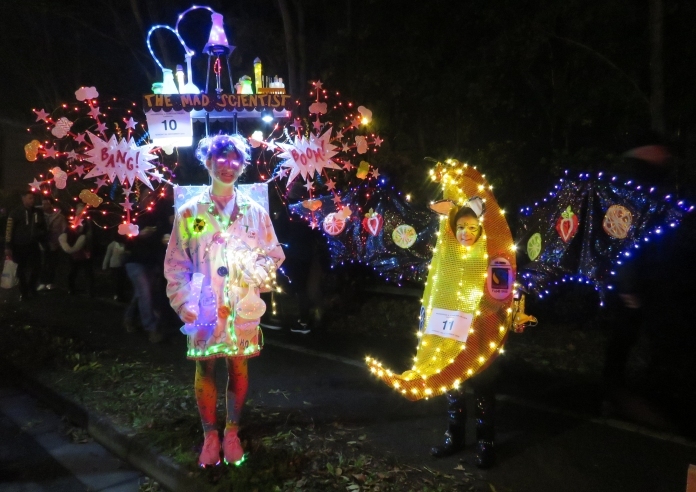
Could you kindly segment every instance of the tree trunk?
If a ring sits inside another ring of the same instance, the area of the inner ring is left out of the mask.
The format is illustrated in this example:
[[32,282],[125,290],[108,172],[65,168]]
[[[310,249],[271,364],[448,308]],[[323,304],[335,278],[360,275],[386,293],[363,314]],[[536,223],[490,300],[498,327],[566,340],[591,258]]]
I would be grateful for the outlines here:
[[666,133],[665,108],[663,53],[664,40],[663,35],[663,7],[662,0],[650,0],[650,24],[649,28],[650,36],[650,67],[651,89],[650,101],[651,117],[651,125],[652,129],[662,135]]
[[291,95],[296,95],[298,87],[297,72],[297,49],[296,30],[291,12],[287,0],[278,0],[278,4],[282,17],[284,28],[286,46],[288,69],[288,90]]
[[297,72],[297,92],[293,93],[300,102],[302,108],[304,107],[307,95],[307,54],[306,47],[305,24],[305,18],[302,0],[294,0],[297,17],[297,53],[299,60],[299,64]]

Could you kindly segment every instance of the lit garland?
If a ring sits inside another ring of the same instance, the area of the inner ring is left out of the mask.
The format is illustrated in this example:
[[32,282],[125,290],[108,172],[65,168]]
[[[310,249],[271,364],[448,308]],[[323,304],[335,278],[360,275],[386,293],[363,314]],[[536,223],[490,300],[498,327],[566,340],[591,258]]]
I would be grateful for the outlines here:
[[[515,263],[515,246],[503,211],[499,207],[492,192],[492,188],[477,170],[455,160],[448,160],[445,166],[439,164],[431,172],[432,179],[442,184],[444,198],[461,207],[469,197],[478,196],[484,200],[486,207],[483,235],[473,247],[459,245],[451,230],[446,216],[440,217],[438,237],[422,301],[418,348],[412,369],[398,375],[371,356],[366,361],[372,373],[410,400],[417,400],[441,394],[458,387],[466,380],[482,371],[501,351],[509,329],[513,323]],[[451,312],[472,321],[462,339],[427,333],[437,310]],[[491,277],[504,270],[505,276],[499,273],[497,281],[505,284],[497,293],[491,286]],[[497,271],[497,265],[504,266]]]
[[[91,220],[99,227],[106,229],[118,226],[120,234],[137,235],[137,227],[133,223],[139,214],[152,210],[157,199],[165,196],[166,192],[163,186],[174,173],[163,163],[160,151],[147,144],[147,131],[142,123],[144,116],[135,103],[115,98],[100,100],[96,89],[83,87],[76,91],[77,102],[72,105],[64,104],[50,113],[43,110],[34,110],[37,122],[27,130],[37,138],[25,146],[25,157],[31,162],[47,167],[50,173],[43,173],[29,185],[33,189],[60,202],[74,214],[76,204],[81,201],[87,205],[80,216],[69,216],[70,222],[75,227],[85,219]],[[143,185],[153,190],[147,200],[140,200],[141,189]]]

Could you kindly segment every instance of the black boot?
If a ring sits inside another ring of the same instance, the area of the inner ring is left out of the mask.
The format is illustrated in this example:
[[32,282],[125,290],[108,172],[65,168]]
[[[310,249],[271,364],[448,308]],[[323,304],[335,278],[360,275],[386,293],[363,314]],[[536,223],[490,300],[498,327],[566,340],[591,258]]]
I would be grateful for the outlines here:
[[495,437],[494,418],[495,420],[495,397],[492,395],[477,395],[475,401],[476,437],[477,441],[475,462],[476,466],[482,469],[489,468],[494,464],[496,456],[494,443]]
[[444,444],[431,448],[431,454],[436,457],[444,457],[449,456],[464,448],[465,436],[466,413],[465,398],[464,393],[454,390],[445,394],[448,401],[448,427],[445,433]]

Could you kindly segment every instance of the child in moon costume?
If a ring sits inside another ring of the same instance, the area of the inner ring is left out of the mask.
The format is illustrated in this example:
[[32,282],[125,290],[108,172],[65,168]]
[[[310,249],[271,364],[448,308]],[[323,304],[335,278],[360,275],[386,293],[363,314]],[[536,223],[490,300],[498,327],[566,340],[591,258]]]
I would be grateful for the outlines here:
[[166,254],[164,270],[170,304],[185,324],[183,329],[188,335],[187,357],[196,361],[195,393],[206,439],[198,462],[202,466],[219,464],[221,446],[217,429],[216,408],[217,393],[214,376],[215,358],[225,358],[228,370],[226,427],[222,447],[226,463],[240,463],[244,453],[237,435],[240,414],[248,387],[247,359],[259,355],[262,344],[259,337],[259,314],[254,314],[254,309],[244,311],[242,305],[251,298],[262,303],[253,293],[272,289],[275,282],[275,271],[285,258],[268,215],[262,206],[236,192],[234,185],[249,161],[249,149],[245,139],[238,135],[217,135],[200,140],[196,155],[212,177],[212,185],[199,195],[191,199],[178,210]]

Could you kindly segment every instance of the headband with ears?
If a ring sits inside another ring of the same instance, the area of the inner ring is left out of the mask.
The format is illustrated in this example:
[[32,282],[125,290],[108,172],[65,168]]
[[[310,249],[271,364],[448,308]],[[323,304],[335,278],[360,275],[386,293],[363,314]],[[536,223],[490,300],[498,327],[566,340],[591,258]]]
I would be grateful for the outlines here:
[[[451,211],[458,206],[453,201],[449,200],[440,200],[430,205],[430,209],[441,215],[450,215]],[[468,207],[473,211],[477,218],[481,217],[485,211],[485,204],[482,198],[475,196],[464,203],[462,207]]]

